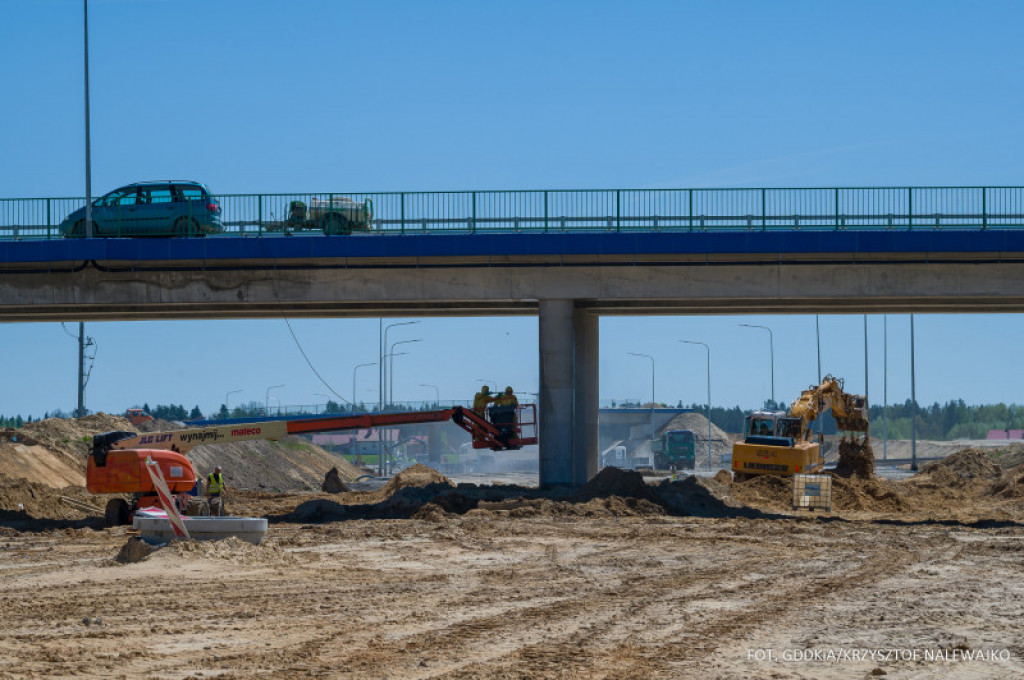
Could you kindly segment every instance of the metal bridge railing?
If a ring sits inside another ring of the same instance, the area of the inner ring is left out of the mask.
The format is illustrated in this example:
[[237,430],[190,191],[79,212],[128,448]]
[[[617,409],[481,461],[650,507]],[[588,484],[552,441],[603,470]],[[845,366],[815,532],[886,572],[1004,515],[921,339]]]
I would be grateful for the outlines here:
[[[648,232],[652,231],[817,230],[1016,229],[1024,227],[1024,187],[884,187],[876,188],[652,189],[340,193],[243,194],[218,195],[223,233],[214,236],[270,236],[312,234],[392,235],[397,234],[514,232]],[[0,199],[0,239],[37,240],[62,238],[61,222],[85,203],[82,198],[41,198],[33,199]],[[115,215],[99,226],[105,236],[162,236],[187,235],[159,222],[144,228]]]

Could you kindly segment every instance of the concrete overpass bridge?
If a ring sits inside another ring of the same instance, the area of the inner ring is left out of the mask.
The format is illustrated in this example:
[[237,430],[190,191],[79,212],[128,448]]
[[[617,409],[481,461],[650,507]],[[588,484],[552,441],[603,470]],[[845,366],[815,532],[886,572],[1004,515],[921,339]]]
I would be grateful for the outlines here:
[[154,239],[0,240],[0,320],[8,322],[230,318],[513,315],[539,316],[541,483],[581,485],[596,473],[598,450],[598,318],[605,314],[631,315],[793,313],[1020,312],[1024,308],[1024,221],[1014,213],[976,212],[972,203],[960,217],[919,218],[917,212],[894,219],[902,225],[890,228],[891,215],[863,218],[871,224],[852,225],[850,214],[810,228],[808,213],[785,225],[768,224],[774,217],[731,216],[744,224],[692,230],[688,224],[639,229],[430,232],[379,230],[348,236],[315,235]]

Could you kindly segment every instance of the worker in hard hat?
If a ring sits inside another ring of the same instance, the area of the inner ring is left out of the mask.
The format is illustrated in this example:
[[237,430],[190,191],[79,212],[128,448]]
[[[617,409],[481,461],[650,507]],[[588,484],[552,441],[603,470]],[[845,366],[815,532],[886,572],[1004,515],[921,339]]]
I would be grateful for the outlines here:
[[[212,514],[224,515],[224,501],[223,496],[225,489],[224,479],[221,466],[217,465],[214,469],[208,476],[206,494]],[[214,512],[214,506],[218,509]]]
[[518,407],[518,400],[514,393],[512,386],[507,386],[502,394],[495,398],[495,406],[507,406]]
[[485,416],[486,408],[488,404],[495,401],[496,397],[492,396],[489,389],[489,386],[483,385],[478,393],[474,394],[473,407],[473,411],[482,416]]

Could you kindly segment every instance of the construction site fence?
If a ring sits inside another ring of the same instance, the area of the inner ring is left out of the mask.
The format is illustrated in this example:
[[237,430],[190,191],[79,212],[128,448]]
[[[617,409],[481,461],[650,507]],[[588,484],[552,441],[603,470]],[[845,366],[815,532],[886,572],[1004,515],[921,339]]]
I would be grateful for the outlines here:
[[[765,230],[830,230],[1015,229],[1024,227],[1024,187],[839,187],[835,188],[733,188],[560,190],[237,194],[217,195],[222,232],[211,236],[255,237],[306,234],[339,234],[380,235],[440,233],[544,232],[610,232]],[[68,215],[86,204],[84,198],[0,198],[0,239],[55,239],[63,236],[60,226]],[[132,235],[129,228],[107,223],[102,230],[111,236]]]

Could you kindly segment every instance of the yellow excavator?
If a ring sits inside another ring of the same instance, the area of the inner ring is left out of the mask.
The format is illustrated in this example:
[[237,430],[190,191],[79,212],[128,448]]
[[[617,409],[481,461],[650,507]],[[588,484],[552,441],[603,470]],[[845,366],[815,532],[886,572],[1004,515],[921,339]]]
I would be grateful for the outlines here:
[[792,403],[788,412],[776,411],[757,411],[745,417],[743,439],[733,444],[732,467],[736,481],[763,474],[786,475],[821,472],[824,465],[820,442],[810,440],[812,422],[830,408],[844,440],[848,437],[854,441],[862,433],[865,445],[869,434],[867,397],[845,393],[842,379],[827,375],[820,385],[809,387]]

